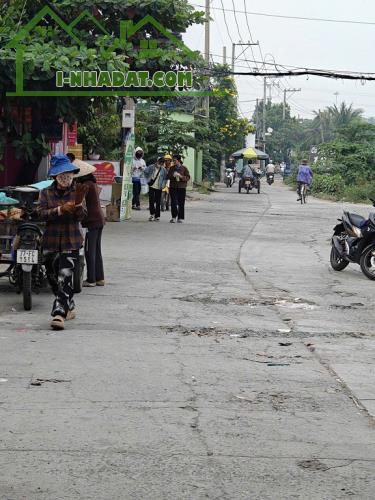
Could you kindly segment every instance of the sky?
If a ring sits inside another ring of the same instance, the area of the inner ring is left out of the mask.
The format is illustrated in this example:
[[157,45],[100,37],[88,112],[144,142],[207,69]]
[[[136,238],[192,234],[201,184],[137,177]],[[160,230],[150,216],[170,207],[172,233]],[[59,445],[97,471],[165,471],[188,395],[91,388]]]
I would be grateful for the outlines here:
[[[223,46],[227,46],[227,58],[230,63],[232,48],[231,36],[234,43],[247,42],[252,38],[255,42],[259,41],[261,50],[253,46],[254,57],[250,48],[236,60],[235,71],[245,72],[254,67],[253,60],[261,61],[261,53],[266,61],[287,65],[320,69],[365,72],[375,72],[374,50],[375,46],[375,0],[282,0],[264,0],[260,1],[240,0],[211,0],[211,25],[210,48],[211,60],[223,63]],[[303,76],[273,80],[272,95],[273,102],[283,102],[283,88],[302,89],[294,94],[288,94],[288,99],[293,115],[308,118],[313,118],[313,111],[344,101],[364,110],[364,116],[375,117],[375,82],[355,82]],[[263,79],[250,76],[237,76],[236,80],[239,92],[239,109],[241,114],[248,118],[252,117],[256,99],[263,97]],[[192,26],[183,37],[190,49],[204,51],[204,26]],[[259,16],[249,12],[279,15],[357,21],[374,24],[356,24],[301,20]],[[205,0],[188,0],[198,10],[204,10]],[[224,6],[229,35],[226,26],[222,8]],[[245,9],[251,32],[250,36],[246,20]],[[236,47],[237,55],[242,51],[242,47]]]

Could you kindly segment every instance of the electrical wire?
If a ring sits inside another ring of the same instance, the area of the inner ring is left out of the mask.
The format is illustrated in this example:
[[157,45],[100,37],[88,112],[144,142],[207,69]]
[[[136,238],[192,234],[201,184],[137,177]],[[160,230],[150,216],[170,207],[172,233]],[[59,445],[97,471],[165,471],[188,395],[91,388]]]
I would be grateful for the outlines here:
[[[309,21],[324,22],[349,24],[360,25],[367,25],[371,26],[375,25],[375,22],[369,21],[342,20],[338,19],[326,18],[317,18],[298,16],[292,16],[277,14],[272,14],[260,12],[252,12],[248,11],[248,14],[256,16],[261,16],[266,17],[286,19],[297,20]],[[220,10],[224,10],[227,12],[232,12],[232,9],[224,9],[224,6],[220,7],[213,7],[213,9]],[[204,8],[204,5],[194,4],[190,4],[196,7]],[[245,14],[245,11],[237,11],[237,13]]]
[[[234,43],[231,35],[229,29],[227,21],[226,15],[224,7],[223,0],[221,0],[223,14],[224,16],[224,20],[227,32],[230,39],[232,43]],[[215,9],[214,7],[211,8]]]

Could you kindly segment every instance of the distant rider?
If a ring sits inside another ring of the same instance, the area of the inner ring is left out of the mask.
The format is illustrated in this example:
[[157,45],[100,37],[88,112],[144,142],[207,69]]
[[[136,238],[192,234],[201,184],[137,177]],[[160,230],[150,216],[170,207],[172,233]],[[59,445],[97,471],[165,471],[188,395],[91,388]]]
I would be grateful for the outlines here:
[[271,159],[270,158],[270,162],[266,167],[266,173],[267,179],[268,179],[270,175],[275,175],[275,170],[276,168]]
[[302,160],[302,162],[300,166],[299,167],[297,178],[297,191],[298,197],[297,201],[301,201],[301,188],[304,183],[307,187],[310,187],[312,182],[313,177],[313,173],[311,169],[308,164],[308,160]]

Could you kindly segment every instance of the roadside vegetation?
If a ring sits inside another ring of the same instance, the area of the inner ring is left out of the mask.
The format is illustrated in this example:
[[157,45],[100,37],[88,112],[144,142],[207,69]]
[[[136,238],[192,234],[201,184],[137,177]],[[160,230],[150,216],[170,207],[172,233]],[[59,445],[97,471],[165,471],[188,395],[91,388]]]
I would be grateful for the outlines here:
[[[343,103],[339,106],[330,106],[323,110],[316,111],[313,119],[300,119],[291,116],[289,107],[284,121],[282,115],[282,104],[267,104],[267,127],[272,127],[274,131],[268,141],[267,150],[276,162],[291,159],[294,169],[286,182],[294,186],[296,178],[296,170],[301,159],[308,158],[314,172],[314,181],[312,187],[312,194],[330,199],[357,202],[368,202],[371,198],[375,198],[375,125],[364,118],[360,109],[355,109],[350,105]],[[315,145],[316,152],[311,151]]]

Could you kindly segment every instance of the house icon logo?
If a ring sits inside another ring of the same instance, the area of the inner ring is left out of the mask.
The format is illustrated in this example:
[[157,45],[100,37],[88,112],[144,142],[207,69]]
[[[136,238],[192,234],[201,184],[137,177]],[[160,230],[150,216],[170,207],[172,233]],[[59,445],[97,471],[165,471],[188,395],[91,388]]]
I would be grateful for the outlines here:
[[[169,30],[165,28],[152,16],[148,15],[135,24],[132,20],[120,20],[119,37],[113,37],[92,14],[85,10],[68,25],[50,6],[45,6],[23,27],[4,48],[15,50],[16,72],[16,89],[5,94],[9,96],[133,96],[138,97],[156,96],[202,96],[211,95],[210,91],[194,90],[193,79],[193,72],[191,68],[181,67],[176,63],[177,70],[163,71],[129,71],[122,73],[118,71],[91,71],[89,67],[79,71],[75,71],[65,74],[61,71],[56,71],[56,89],[29,90],[25,89],[24,67],[25,55],[27,48],[27,39],[43,20],[47,19],[50,25],[51,21],[70,38],[73,45],[79,48],[85,47],[85,43],[80,38],[79,23],[89,23],[97,33],[96,37],[104,37],[111,42],[100,49],[104,54],[116,51],[122,51],[125,55],[129,49],[137,52],[137,59],[143,63],[152,60],[155,66],[159,60],[163,61],[163,55],[168,52],[168,48],[172,47],[179,54],[194,59],[195,53]],[[133,45],[133,36],[140,33],[146,33],[144,37],[137,41],[137,46]],[[157,39],[153,38],[150,32],[157,33]],[[52,30],[51,26],[46,30]]]

